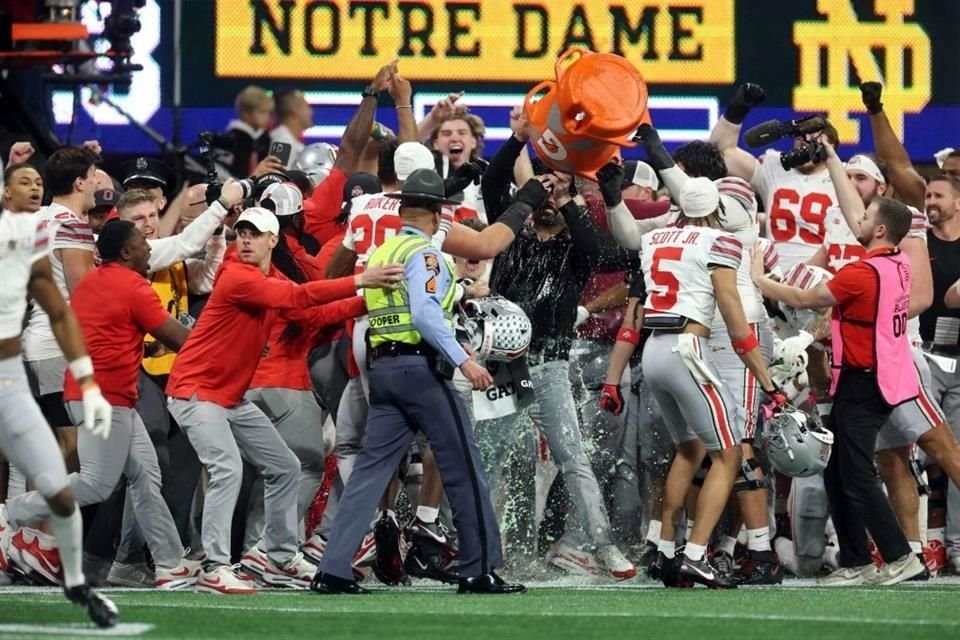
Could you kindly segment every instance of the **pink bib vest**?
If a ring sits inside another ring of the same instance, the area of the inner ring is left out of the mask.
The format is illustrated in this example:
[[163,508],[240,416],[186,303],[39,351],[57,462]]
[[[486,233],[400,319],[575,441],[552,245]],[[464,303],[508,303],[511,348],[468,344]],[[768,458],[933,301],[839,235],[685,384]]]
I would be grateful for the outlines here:
[[[915,367],[911,366],[912,354],[908,338],[907,323],[910,299],[911,273],[909,260],[901,251],[893,253],[874,256],[864,261],[878,274],[879,287],[874,335],[876,370],[880,392],[886,402],[894,407],[919,395],[919,381]],[[843,360],[843,349],[840,314],[835,306],[832,316],[832,339],[833,357],[831,395],[835,394]]]

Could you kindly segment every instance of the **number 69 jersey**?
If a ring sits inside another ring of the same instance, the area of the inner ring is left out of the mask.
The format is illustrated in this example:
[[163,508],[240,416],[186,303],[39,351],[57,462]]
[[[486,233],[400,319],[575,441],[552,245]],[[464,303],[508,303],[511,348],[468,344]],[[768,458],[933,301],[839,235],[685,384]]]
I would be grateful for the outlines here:
[[683,316],[707,327],[711,326],[716,308],[716,302],[711,273],[717,267],[739,268],[744,249],[742,243],[729,233],[708,227],[687,226],[668,228],[649,232],[641,237],[641,263],[647,295],[644,314],[651,318],[658,316]]

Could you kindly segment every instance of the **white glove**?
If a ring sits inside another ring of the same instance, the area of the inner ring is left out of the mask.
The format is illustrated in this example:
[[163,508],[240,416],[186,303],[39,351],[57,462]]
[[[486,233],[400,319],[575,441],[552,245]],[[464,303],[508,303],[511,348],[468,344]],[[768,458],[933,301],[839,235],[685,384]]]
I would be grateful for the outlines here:
[[574,325],[574,329],[578,328],[581,325],[590,317],[591,313],[583,306],[577,306],[577,312],[576,319]]
[[938,164],[938,168],[942,169],[943,164],[946,159],[955,149],[951,147],[947,147],[938,151],[934,155],[935,160]]
[[336,431],[332,416],[328,415],[322,427],[322,436],[324,451],[324,457],[333,452],[336,438]]
[[792,365],[803,355],[804,361],[806,361],[806,350],[815,341],[814,336],[805,331],[801,330],[798,335],[782,341],[779,345],[780,349],[778,354],[775,350],[774,358],[780,357],[786,365]]
[[83,425],[92,435],[101,437],[105,440],[109,438],[112,421],[112,407],[103,396],[98,385],[91,384],[83,389],[82,401],[83,407]]

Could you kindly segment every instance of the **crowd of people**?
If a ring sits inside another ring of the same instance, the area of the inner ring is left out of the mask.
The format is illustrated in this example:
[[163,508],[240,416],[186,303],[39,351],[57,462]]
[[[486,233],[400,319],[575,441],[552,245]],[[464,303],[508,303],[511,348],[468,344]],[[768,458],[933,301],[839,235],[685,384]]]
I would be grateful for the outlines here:
[[[628,580],[642,573],[671,587],[780,584],[786,572],[828,585],[891,584],[960,570],[960,449],[951,426],[960,425],[956,358],[960,352],[960,151],[941,158],[942,174],[921,178],[883,113],[880,84],[861,85],[877,152],[839,160],[837,131],[829,124],[797,140],[820,151],[791,169],[776,150],[757,157],[737,147],[742,125],[766,94],[759,85],[742,84],[708,139],[667,151],[650,123],[636,132],[647,161],[610,162],[591,180],[551,171],[529,153],[530,129],[520,106],[510,113],[511,136],[491,159],[482,159],[484,123],[453,93],[417,123],[410,84],[391,62],[368,85],[339,145],[301,143],[313,114],[302,93],[247,88],[236,98],[237,117],[214,144],[223,183],[175,185],[173,172],[159,159],[135,158],[115,177],[103,172],[96,143],[58,149],[36,166],[30,142],[14,144],[4,175],[1,239],[0,448],[6,456],[0,491],[0,579],[58,584],[102,621],[116,620],[116,608],[87,584],[248,594],[265,587],[356,593],[370,573],[389,586],[424,578],[460,585],[460,591],[517,592],[494,571],[518,578],[568,573]],[[392,100],[398,124],[396,133],[375,121],[383,93]],[[888,352],[912,360],[891,381]],[[894,328],[869,329],[890,302]]]

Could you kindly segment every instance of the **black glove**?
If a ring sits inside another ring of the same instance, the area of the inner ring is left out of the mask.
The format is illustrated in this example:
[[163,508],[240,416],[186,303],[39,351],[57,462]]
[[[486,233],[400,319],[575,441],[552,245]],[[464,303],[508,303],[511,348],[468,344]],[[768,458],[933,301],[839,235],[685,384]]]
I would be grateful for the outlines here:
[[623,166],[617,162],[611,161],[596,172],[599,188],[606,206],[610,208],[617,206],[622,200],[622,185],[625,172]]
[[751,83],[744,83],[738,88],[736,93],[728,105],[724,115],[727,120],[733,124],[741,124],[750,110],[752,108],[760,104],[765,100],[766,96],[765,90],[759,85]]
[[448,178],[444,181],[445,193],[447,197],[460,192],[465,188],[471,184],[479,184],[481,178],[484,172],[484,167],[475,162],[466,162],[454,171],[452,176]]
[[883,106],[881,101],[882,91],[882,85],[878,82],[865,82],[860,84],[860,87],[863,103],[869,114],[873,115],[882,112]]
[[222,191],[222,184],[217,182],[208,184],[205,193],[205,198],[207,206],[211,205],[219,199]]
[[646,153],[648,163],[658,172],[675,166],[674,160],[664,147],[657,131],[652,125],[644,123],[640,126],[633,140],[641,142]]
[[538,180],[534,178],[527,181],[516,193],[515,200],[525,204],[533,209],[537,209],[541,207],[550,195],[548,189]]

